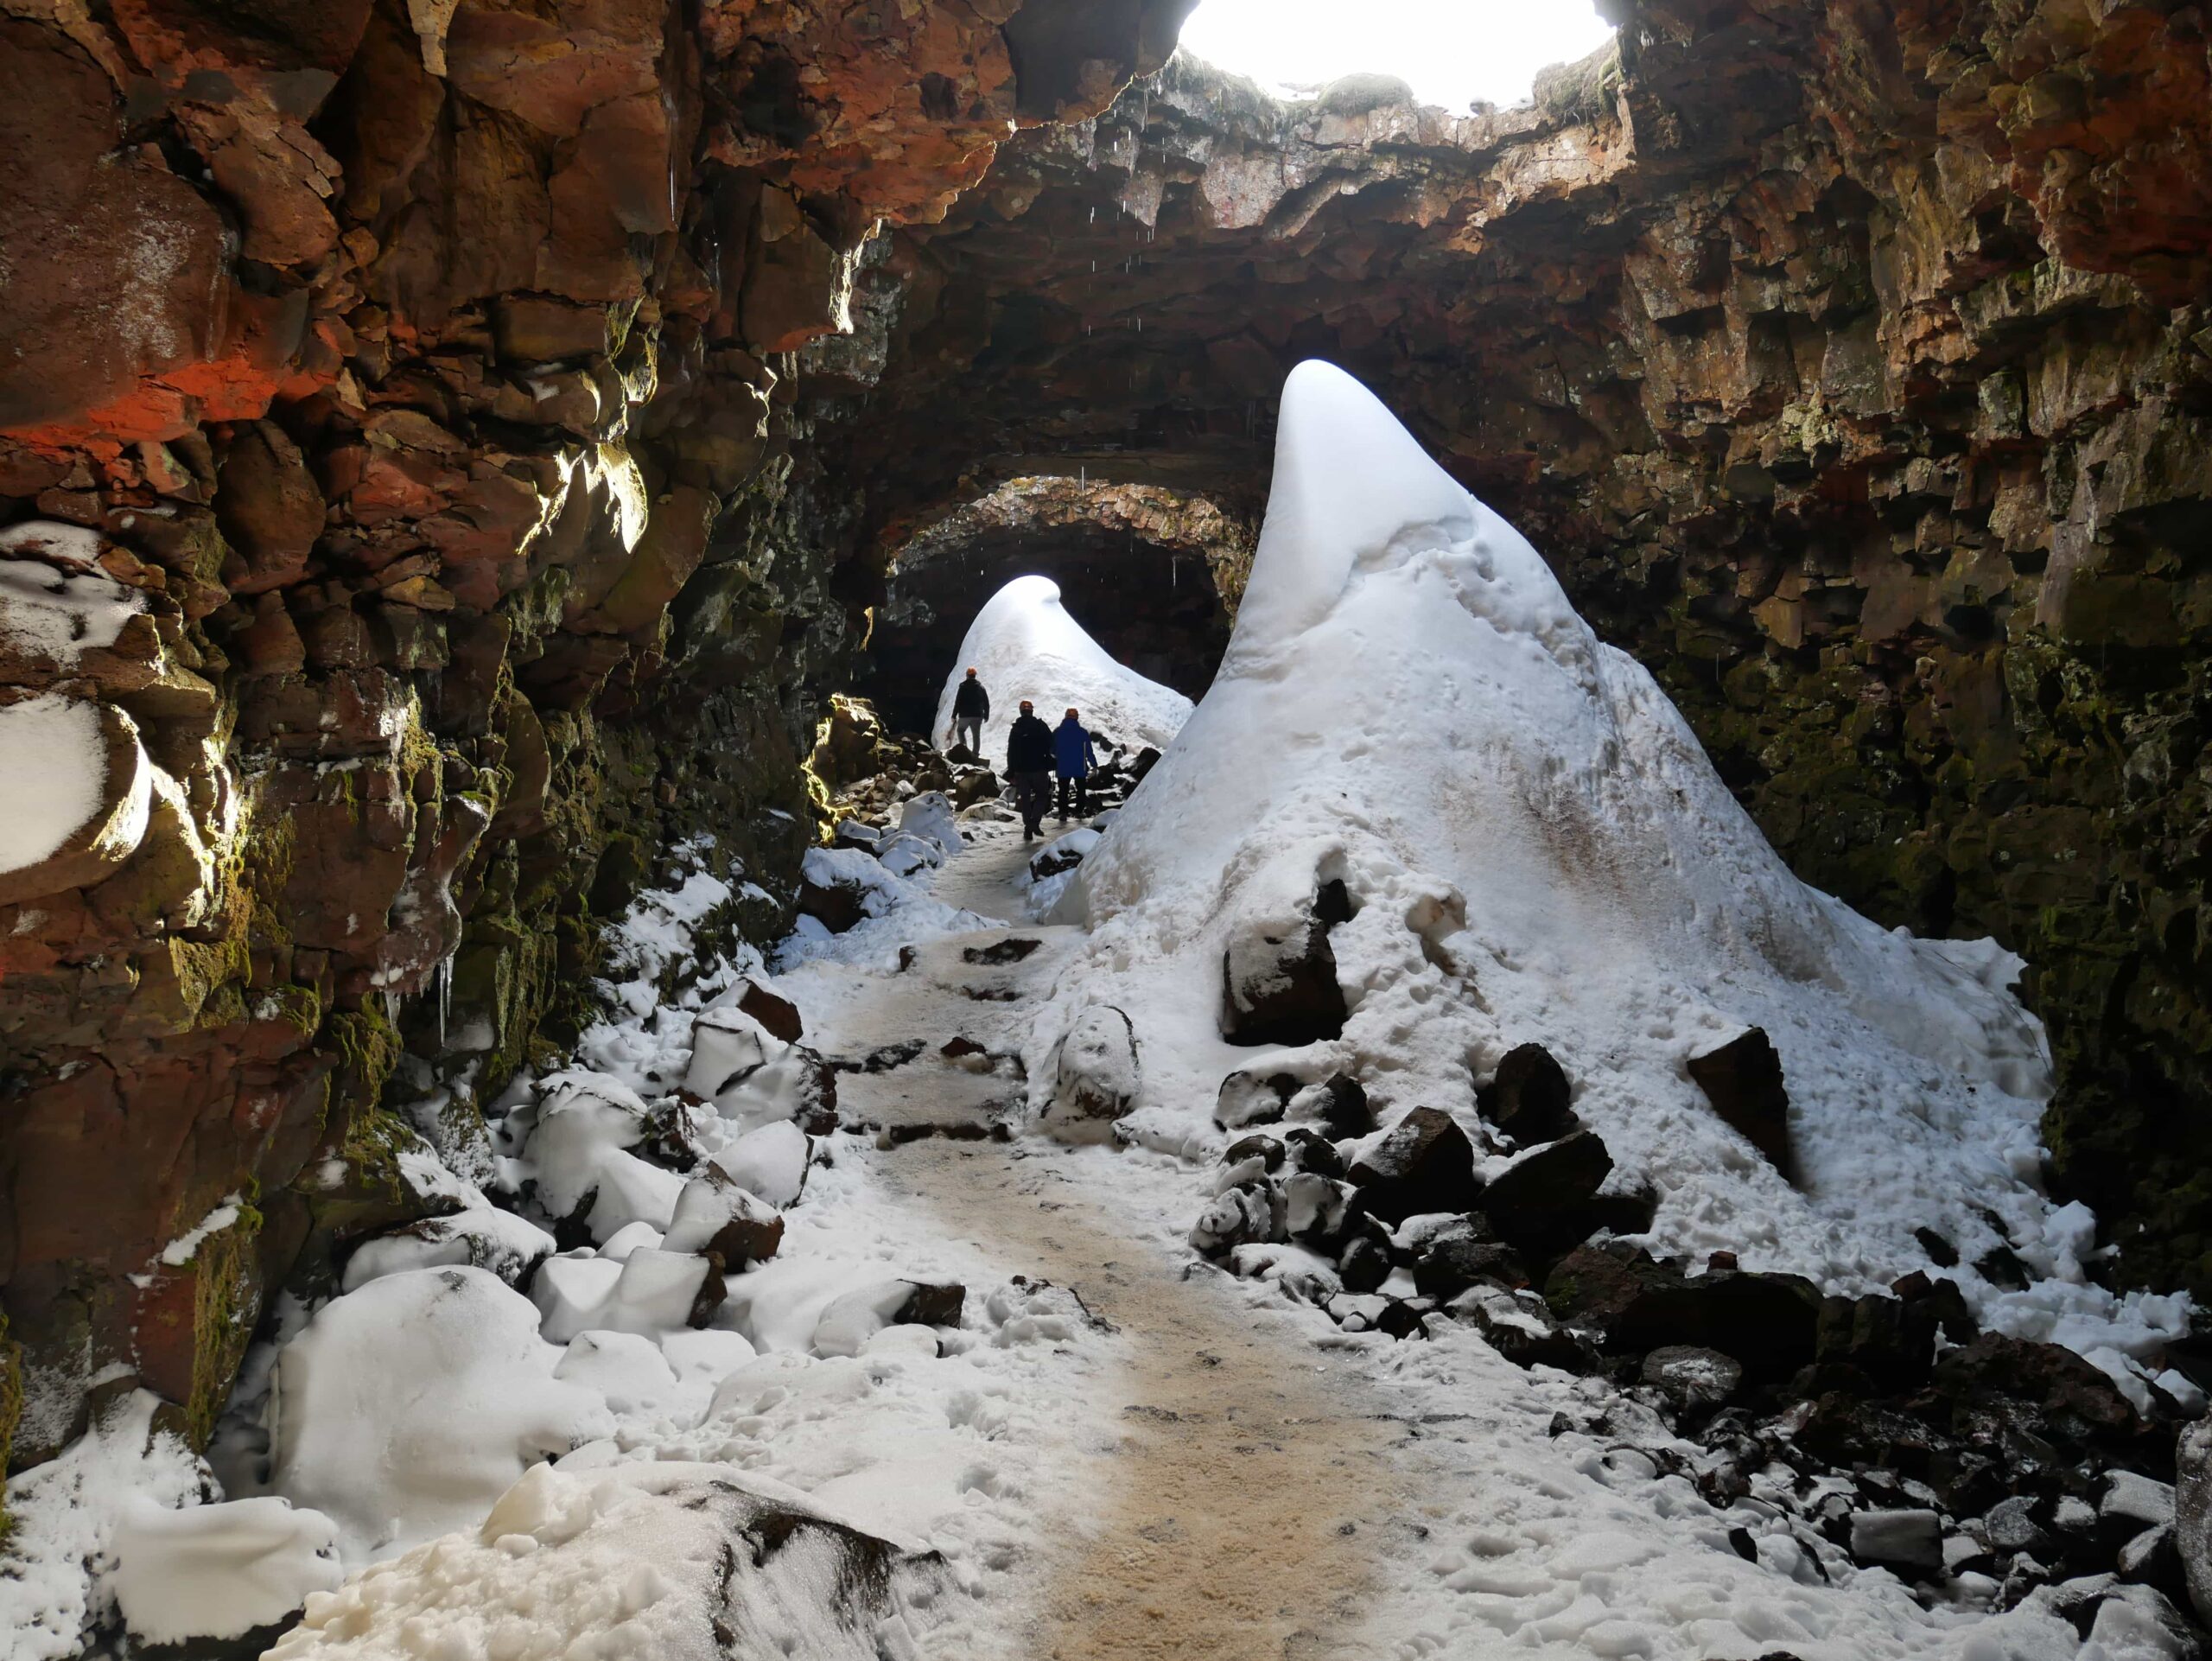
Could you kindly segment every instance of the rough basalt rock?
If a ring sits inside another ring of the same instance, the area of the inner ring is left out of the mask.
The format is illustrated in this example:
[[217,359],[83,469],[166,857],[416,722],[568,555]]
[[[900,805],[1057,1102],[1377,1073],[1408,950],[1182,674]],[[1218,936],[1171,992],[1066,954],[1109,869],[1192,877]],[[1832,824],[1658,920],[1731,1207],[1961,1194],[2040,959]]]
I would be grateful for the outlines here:
[[[134,1377],[177,1400],[204,1435],[270,1289],[322,1274],[348,1237],[420,1213],[395,1161],[419,1134],[397,1111],[442,1085],[451,1102],[422,1128],[457,1159],[471,1144],[475,1098],[573,1038],[588,1015],[603,927],[674,849],[731,888],[702,945],[782,927],[811,824],[807,757],[823,692],[847,679],[866,627],[854,506],[827,481],[817,436],[868,379],[887,322],[858,294],[876,224],[941,216],[1018,124],[1091,116],[1165,58],[1189,0],[995,5],[801,9],[583,0],[551,8],[358,0],[260,13],[136,1],[106,9],[17,7],[0,22],[0,267],[9,273],[0,378],[0,531],[37,520],[92,533],[98,572],[137,607],[116,639],[60,665],[0,646],[0,703],[49,691],[97,709],[114,810],[54,857],[0,878],[0,1310],[24,1406],[0,1416],[16,1465],[48,1455],[83,1422],[86,1378]],[[133,1283],[165,1244],[239,1194],[258,1196],[184,1269]],[[72,570],[48,540],[8,554]]]

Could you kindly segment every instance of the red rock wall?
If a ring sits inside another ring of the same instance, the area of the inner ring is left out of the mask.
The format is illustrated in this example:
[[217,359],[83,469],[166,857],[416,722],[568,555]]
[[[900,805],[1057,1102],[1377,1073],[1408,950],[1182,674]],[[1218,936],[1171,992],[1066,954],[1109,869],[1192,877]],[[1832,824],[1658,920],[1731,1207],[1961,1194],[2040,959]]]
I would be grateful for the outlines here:
[[[472,1157],[473,1101],[574,1021],[597,934],[669,836],[704,832],[780,892],[796,869],[814,708],[855,647],[849,508],[812,459],[810,341],[846,329],[861,247],[874,224],[938,218],[1019,124],[1089,115],[1165,57],[1189,0],[664,3],[664,0],[285,0],[242,10],[192,0],[21,1],[0,24],[0,593],[69,584],[133,614],[111,643],[41,652],[0,611],[0,703],[81,717],[105,799],[79,835],[0,885],[0,1352],[23,1392],[13,1463],[45,1458],[82,1422],[89,1391],[151,1384],[205,1434],[270,1287],[314,1265],[332,1239],[420,1207],[396,1155],[418,1127],[462,1162]],[[181,1264],[156,1262],[163,1247],[232,1197],[238,1219]],[[442,1084],[452,1098],[411,1125],[391,1110]]]

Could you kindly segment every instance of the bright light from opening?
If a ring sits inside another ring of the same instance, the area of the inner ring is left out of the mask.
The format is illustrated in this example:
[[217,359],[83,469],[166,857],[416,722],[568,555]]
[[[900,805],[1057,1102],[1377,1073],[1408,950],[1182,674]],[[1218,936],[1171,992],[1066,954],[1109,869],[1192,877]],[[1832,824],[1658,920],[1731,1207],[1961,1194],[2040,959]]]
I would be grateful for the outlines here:
[[1408,82],[1421,100],[1462,114],[1475,99],[1510,107],[1528,99],[1539,69],[1586,57],[1606,42],[1612,32],[1587,0],[1204,0],[1181,30],[1182,47],[1220,68],[1249,77],[1272,90],[1312,89],[1350,73],[1381,73]]

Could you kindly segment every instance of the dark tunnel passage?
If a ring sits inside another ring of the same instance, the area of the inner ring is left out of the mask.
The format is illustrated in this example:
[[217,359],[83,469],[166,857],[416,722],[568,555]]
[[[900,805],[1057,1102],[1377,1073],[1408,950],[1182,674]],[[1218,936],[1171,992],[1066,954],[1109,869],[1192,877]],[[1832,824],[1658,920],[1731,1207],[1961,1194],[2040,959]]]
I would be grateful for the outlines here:
[[1022,576],[1042,575],[1058,583],[1066,611],[1109,653],[1130,669],[1196,699],[1204,695],[1225,648],[1250,550],[1249,527],[1209,500],[1148,486],[1085,485],[1076,479],[1019,479],[945,517],[914,537],[890,562],[884,601],[876,609],[862,690],[894,730],[927,731],[941,686],[978,611],[1006,584]]
[[976,613],[1003,585],[1024,575],[1043,575],[1059,583],[1065,608],[1117,661],[1196,700],[1205,693],[1227,642],[1231,619],[1204,558],[1135,540],[1127,532],[1065,529],[1027,535],[1013,546],[976,546],[892,576],[889,599],[878,615],[870,648],[870,678],[865,690],[894,730],[927,731],[942,683]]

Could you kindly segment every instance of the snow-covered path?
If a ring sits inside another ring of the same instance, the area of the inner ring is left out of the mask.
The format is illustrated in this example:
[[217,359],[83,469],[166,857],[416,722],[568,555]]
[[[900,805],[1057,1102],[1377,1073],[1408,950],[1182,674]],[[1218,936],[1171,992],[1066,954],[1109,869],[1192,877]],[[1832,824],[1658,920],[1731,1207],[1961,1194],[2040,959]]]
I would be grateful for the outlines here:
[[1101,1195],[1094,1167],[1112,1155],[1068,1152],[1014,1156],[937,1140],[902,1147],[881,1172],[885,1189],[1002,1261],[1030,1263],[1032,1274],[1075,1289],[1092,1313],[1111,1325],[1123,1365],[1085,1380],[1085,1399],[1065,1403],[1069,1414],[1112,1427],[1112,1439],[1079,1470],[1077,1484],[1055,1494],[1029,1609],[997,1611],[1003,1653],[1072,1661],[1199,1656],[1232,1660],[1363,1653],[1350,1638],[1371,1576],[1369,1556],[1402,1500],[1390,1450],[1401,1436],[1364,1387],[1279,1324],[1255,1322],[1225,1278],[1207,1270],[1186,1276],[1179,1254]]
[[[1020,1591],[923,1637],[925,1655],[1130,1661],[1171,1656],[1257,1661],[1363,1653],[1353,1635],[1375,1575],[1371,1555],[1407,1501],[1391,1454],[1402,1435],[1378,1397],[1287,1322],[1254,1315],[1236,1282],[1192,1260],[1179,1216],[1192,1203],[1190,1168],[1157,1156],[1063,1147],[1035,1136],[989,1144],[939,1136],[906,1140],[868,1155],[872,1196],[897,1208],[903,1233],[937,1233],[999,1269],[1071,1289],[1103,1325],[1085,1337],[1110,1363],[1058,1380],[1063,1422],[1090,1429],[1043,1499]],[[916,969],[892,975],[817,964],[785,983],[806,1012],[812,1038],[830,1054],[862,1055],[906,1039],[963,1034],[995,1047],[1018,1044],[1077,932],[1031,926],[1010,933],[1046,945],[993,982],[1006,1001],[963,995],[976,971],[931,972],[996,932],[920,942]],[[1007,826],[974,825],[975,845],[938,874],[931,891],[946,904],[1011,924],[1020,914],[1027,847]],[[960,1125],[972,1109],[971,1075],[940,1072],[931,1104],[928,1054],[875,1076],[848,1076],[840,1093],[875,1120],[885,1093],[901,1090],[903,1117]]]

